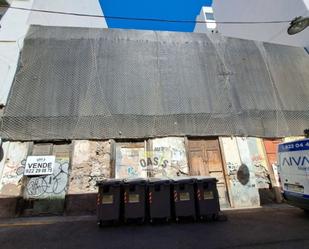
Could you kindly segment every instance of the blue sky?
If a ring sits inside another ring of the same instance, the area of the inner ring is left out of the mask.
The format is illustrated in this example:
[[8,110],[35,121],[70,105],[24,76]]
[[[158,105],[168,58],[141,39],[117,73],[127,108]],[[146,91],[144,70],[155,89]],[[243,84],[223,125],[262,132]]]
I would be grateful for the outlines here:
[[[146,0],[100,0],[104,15],[113,16],[131,17],[163,19],[182,20],[194,20],[200,11],[201,7],[206,5],[209,6],[212,0],[152,0],[154,1]],[[168,23],[137,21],[107,19],[108,27],[111,28],[139,29],[158,30],[180,31],[191,32],[194,28],[194,24]]]

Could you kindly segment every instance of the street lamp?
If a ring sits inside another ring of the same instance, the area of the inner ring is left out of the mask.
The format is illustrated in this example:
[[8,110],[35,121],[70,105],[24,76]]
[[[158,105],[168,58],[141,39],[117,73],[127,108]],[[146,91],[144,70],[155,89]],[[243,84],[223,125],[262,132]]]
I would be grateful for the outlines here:
[[302,31],[308,27],[309,25],[309,17],[305,17],[299,16],[300,17],[296,17],[290,24],[290,26],[287,31],[289,35],[294,35]]

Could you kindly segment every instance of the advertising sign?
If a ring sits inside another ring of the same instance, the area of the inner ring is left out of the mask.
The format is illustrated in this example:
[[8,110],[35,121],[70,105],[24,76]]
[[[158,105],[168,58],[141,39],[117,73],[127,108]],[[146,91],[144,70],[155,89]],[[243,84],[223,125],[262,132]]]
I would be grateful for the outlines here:
[[53,174],[53,170],[55,162],[55,156],[28,156],[27,159],[25,168],[24,173],[24,175],[28,176],[47,175]]

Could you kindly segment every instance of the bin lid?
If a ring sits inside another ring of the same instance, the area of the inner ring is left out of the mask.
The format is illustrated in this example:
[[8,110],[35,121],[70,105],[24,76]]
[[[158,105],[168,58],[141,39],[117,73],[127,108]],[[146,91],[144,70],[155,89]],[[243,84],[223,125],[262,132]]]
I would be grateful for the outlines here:
[[113,185],[118,185],[123,183],[123,180],[121,179],[105,179],[101,181],[97,181],[96,185],[98,186],[103,185],[107,186],[108,184],[108,186]]
[[171,183],[171,180],[168,178],[163,177],[161,178],[149,178],[148,180],[149,184],[159,184],[157,183],[162,184],[167,184]]
[[192,183],[196,182],[196,179],[192,177],[189,177],[184,176],[180,177],[174,177],[170,179],[175,183]]
[[146,184],[147,182],[148,181],[144,178],[127,178],[123,180],[124,184]]
[[215,177],[207,176],[191,176],[196,179],[197,182],[206,182],[213,181],[217,182],[218,181]]

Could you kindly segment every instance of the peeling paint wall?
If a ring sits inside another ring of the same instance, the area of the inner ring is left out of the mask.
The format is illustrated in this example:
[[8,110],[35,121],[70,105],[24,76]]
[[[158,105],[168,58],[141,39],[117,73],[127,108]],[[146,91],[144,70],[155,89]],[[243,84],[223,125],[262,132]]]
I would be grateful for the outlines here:
[[1,180],[4,167],[4,163],[5,163],[8,150],[9,146],[9,142],[4,142],[0,148],[0,182],[1,184]]
[[254,178],[255,175],[252,169],[252,165],[250,161],[249,150],[247,145],[247,141],[240,138],[233,138],[221,137],[220,142],[223,156],[225,161],[225,165],[227,174],[227,178],[229,189],[229,193],[231,201],[232,207],[238,208],[243,207],[250,207],[259,206],[259,197],[258,190]]
[[6,157],[2,159],[4,160],[4,164],[2,172],[2,176],[0,182],[0,195],[7,196],[20,196],[21,192],[23,173],[27,155],[30,143],[26,142],[25,143],[19,142],[10,142],[7,146],[7,150]]
[[148,174],[147,161],[148,156],[146,156],[147,152],[146,151],[146,142],[141,142],[139,143],[122,143],[116,144],[116,157],[115,174],[115,178],[132,178],[147,177]]
[[68,194],[76,194],[93,193],[97,192],[96,181],[105,179],[110,178],[111,174],[111,167],[110,163],[111,157],[111,141],[95,141],[81,140],[79,141],[74,141],[73,146],[73,151],[71,169],[69,180],[69,185]]
[[153,157],[158,159],[158,163],[154,165],[154,161],[150,167],[153,177],[173,177],[185,175],[189,175],[189,170],[184,138],[176,137],[168,137],[164,138],[159,138],[151,140],[152,147]]
[[116,167],[115,171],[116,178],[163,177],[174,177],[184,175],[188,175],[189,171],[184,138],[176,137],[168,137],[164,138],[150,139],[148,141],[128,143],[118,143],[116,146]]
[[257,187],[260,188],[270,188],[271,184],[270,173],[268,169],[267,160],[265,152],[263,147],[263,143],[262,139],[256,138],[254,138],[250,137],[252,138],[247,138],[250,154],[250,158],[252,161],[254,168],[255,175]]

